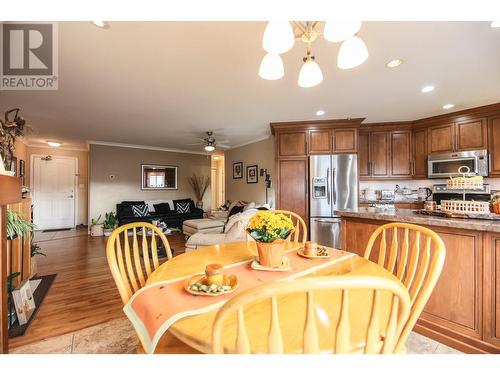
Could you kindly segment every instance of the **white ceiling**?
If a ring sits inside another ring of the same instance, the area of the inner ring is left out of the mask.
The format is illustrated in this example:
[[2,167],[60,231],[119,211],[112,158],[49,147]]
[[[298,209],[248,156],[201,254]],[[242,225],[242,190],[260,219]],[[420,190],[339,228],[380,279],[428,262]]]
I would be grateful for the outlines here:
[[[488,22],[365,22],[359,34],[369,48],[370,56],[364,64],[352,70],[341,71],[335,66],[339,44],[330,43],[321,38],[313,44],[313,51],[324,75],[324,81],[317,87],[306,89],[298,87],[297,78],[305,48],[303,42],[297,42],[292,50],[284,55],[285,77],[278,81],[265,81],[258,76],[258,68],[264,53],[261,43],[265,22],[112,22],[108,30],[100,29],[88,22],[61,22],[59,26],[59,91],[0,92],[0,111],[20,106],[24,117],[36,131],[32,141],[59,139],[67,145],[79,145],[84,141],[93,140],[192,150],[202,148],[185,146],[206,130],[219,129],[234,146],[270,135],[269,122],[315,119],[318,108],[326,111],[325,118],[366,117],[368,122],[410,120],[443,113],[442,104],[456,103],[454,110],[500,102],[500,29],[490,28]],[[385,68],[385,63],[394,58],[403,58],[404,64],[394,69]],[[427,95],[419,91],[426,84],[433,84],[437,89]]]

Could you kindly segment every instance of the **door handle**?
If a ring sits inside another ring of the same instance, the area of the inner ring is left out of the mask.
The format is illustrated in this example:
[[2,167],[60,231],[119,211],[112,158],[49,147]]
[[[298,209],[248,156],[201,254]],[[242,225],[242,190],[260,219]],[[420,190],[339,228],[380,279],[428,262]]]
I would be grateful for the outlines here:
[[327,168],[327,202],[329,206],[330,204],[330,173],[330,168]]
[[334,167],[332,170],[332,179],[333,195],[333,203],[336,204],[336,197],[335,180],[335,176],[336,170]]

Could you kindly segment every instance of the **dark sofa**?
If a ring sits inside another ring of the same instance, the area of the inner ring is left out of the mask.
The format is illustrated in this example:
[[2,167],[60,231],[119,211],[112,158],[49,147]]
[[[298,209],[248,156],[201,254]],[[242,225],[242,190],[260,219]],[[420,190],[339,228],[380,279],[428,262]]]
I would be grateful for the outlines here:
[[[125,201],[116,205],[117,211],[117,217],[119,226],[134,222],[148,222],[150,223],[154,220],[159,220],[165,223],[169,227],[174,227],[182,229],[182,223],[186,220],[203,218],[203,210],[194,206],[196,205],[194,203],[191,199],[173,200],[175,206],[176,202],[184,202],[189,201],[189,212],[185,213],[178,213],[175,211],[176,207],[170,207],[167,203],[163,203],[160,212],[148,212],[147,216],[137,217],[132,211],[132,205],[145,205],[145,201]],[[158,211],[157,207],[154,209]]]

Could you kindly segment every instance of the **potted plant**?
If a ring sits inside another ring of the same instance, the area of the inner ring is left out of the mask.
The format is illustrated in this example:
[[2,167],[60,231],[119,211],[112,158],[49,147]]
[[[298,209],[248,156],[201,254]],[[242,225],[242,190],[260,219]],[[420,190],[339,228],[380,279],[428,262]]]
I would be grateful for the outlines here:
[[37,273],[37,262],[35,256],[37,255],[46,256],[46,254],[41,251],[42,249],[37,243],[33,242],[31,243],[30,252],[30,263],[31,261],[30,268],[30,278],[34,277]]
[[103,236],[103,224],[99,222],[100,220],[102,215],[99,215],[97,219],[92,218],[91,221],[91,225],[90,232],[91,236]]
[[103,224],[103,228],[104,236],[110,236],[112,232],[115,228],[117,223],[117,219],[115,214],[112,212],[108,212],[106,213],[105,214],[105,219]]
[[207,176],[197,176],[193,174],[194,175],[188,178],[189,182],[195,194],[197,200],[196,203],[196,207],[201,208],[203,208],[203,198],[207,189],[210,184],[210,178]]
[[257,247],[259,258],[259,263],[266,267],[281,267],[284,253],[284,243],[286,238],[293,232],[294,228],[292,220],[288,217],[280,213],[276,214],[271,211],[260,211],[250,219],[247,227],[247,231],[250,235],[257,243]]

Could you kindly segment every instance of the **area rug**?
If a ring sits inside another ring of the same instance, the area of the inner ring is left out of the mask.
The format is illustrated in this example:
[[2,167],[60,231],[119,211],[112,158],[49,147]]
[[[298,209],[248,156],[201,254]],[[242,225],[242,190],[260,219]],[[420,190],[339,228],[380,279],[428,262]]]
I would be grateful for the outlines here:
[[27,323],[20,326],[17,321],[14,324],[9,330],[9,338],[12,338],[24,335],[26,331],[35,317],[41,305],[53,282],[57,274],[52,274],[33,278],[30,280],[30,284],[33,290],[33,295],[35,302],[35,309],[33,313]]

